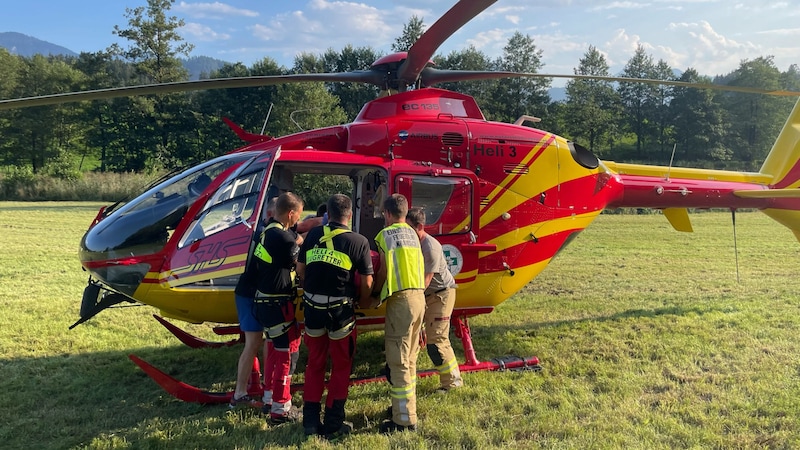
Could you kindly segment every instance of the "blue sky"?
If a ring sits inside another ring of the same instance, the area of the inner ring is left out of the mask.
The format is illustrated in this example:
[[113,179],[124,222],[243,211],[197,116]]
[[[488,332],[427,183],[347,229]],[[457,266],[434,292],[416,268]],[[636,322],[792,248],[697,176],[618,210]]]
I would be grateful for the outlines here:
[[[763,0],[747,2],[716,0],[585,1],[580,0],[499,0],[448,40],[438,51],[444,54],[472,45],[492,57],[499,56],[509,37],[516,31],[531,35],[537,47],[543,51],[544,73],[572,73],[589,45],[594,45],[607,57],[612,75],[620,72],[638,44],[642,44],[655,60],[662,59],[676,69],[696,68],[700,73],[711,75],[726,73],[736,69],[742,60],[772,54],[780,71],[800,61],[800,1]],[[328,0],[226,0],[211,2],[176,0],[171,12],[186,23],[180,34],[195,46],[192,56],[207,56],[248,65],[267,56],[286,66],[291,66],[295,55],[301,52],[321,53],[330,48],[339,50],[349,43],[355,46],[370,46],[381,53],[389,53],[391,44],[413,13],[430,25],[454,4],[456,0],[364,0],[360,2]],[[114,25],[128,27],[124,9],[147,5],[145,0],[83,0],[76,2],[57,0],[6,1],[0,9],[0,31],[15,31],[57,44],[78,52],[103,50],[118,39],[113,33]],[[555,80],[554,87],[564,82]]]

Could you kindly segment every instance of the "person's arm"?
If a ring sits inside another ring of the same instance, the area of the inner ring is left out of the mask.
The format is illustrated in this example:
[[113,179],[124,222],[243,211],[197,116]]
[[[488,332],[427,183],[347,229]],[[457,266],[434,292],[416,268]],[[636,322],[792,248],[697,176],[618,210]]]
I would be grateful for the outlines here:
[[319,226],[323,225],[323,217],[312,217],[307,219],[306,219],[297,223],[296,229],[299,234],[307,233],[309,231],[313,228]]
[[431,281],[434,274],[433,272],[428,273],[427,271],[425,274],[425,278],[424,282],[425,288],[426,290],[429,286]]
[[298,279],[299,286],[303,287],[304,285],[305,274],[306,264],[301,262],[298,262],[296,266],[296,272]]
[[427,289],[432,279],[435,272],[435,262],[432,256],[428,247],[424,245],[421,245],[421,249],[423,254],[424,268],[424,283],[425,289]]
[[361,308],[372,306],[370,297],[373,288],[373,284],[374,278],[372,274],[367,275],[363,275],[359,274],[360,278],[360,282],[359,297],[358,306]]
[[385,255],[381,248],[379,249],[380,261],[380,267],[375,275],[372,290],[372,294],[370,295],[371,301],[370,306],[373,308],[378,308],[382,304],[382,300],[380,297],[383,285],[386,281],[387,277]]

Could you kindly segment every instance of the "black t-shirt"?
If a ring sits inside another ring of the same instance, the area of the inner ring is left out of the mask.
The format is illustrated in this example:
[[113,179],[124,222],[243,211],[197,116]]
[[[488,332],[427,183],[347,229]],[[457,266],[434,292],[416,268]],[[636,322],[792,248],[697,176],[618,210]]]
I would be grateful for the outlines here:
[[[300,250],[298,261],[306,264],[303,290],[308,293],[340,297],[338,296],[356,297],[356,290],[354,282],[356,270],[362,275],[373,275],[373,268],[369,245],[367,238],[355,232],[348,232],[336,235],[332,240],[334,249],[349,256],[352,263],[352,268],[348,270],[320,261],[307,264],[307,252],[318,244],[324,233],[324,226],[318,226],[309,231]],[[333,222],[329,222],[328,226],[331,231],[348,228],[344,225]],[[325,247],[324,243],[318,247]]]
[[[251,261],[254,265],[257,273],[256,285],[259,291],[265,294],[291,294],[294,287],[294,271],[297,260],[299,248],[296,243],[297,235],[293,230],[284,230],[277,220],[271,219],[261,237],[260,242],[273,261],[269,263],[254,255],[251,255]],[[271,224],[278,224],[276,227]]]

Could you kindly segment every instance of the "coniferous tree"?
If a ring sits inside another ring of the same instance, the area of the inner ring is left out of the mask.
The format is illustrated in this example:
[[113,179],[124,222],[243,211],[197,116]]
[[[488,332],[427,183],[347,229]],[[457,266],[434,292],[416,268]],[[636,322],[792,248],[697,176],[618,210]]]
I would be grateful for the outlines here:
[[[619,114],[619,101],[618,96],[610,82],[601,80],[578,79],[567,82],[566,87],[567,98],[564,111],[566,125],[572,138],[584,140],[590,150],[598,154],[604,153],[598,146],[602,143],[610,142],[610,129]],[[573,71],[576,75],[609,76],[609,66],[605,58],[594,46],[590,46],[580,61],[579,66]]]
[[[533,115],[544,116],[550,101],[548,90],[552,80],[541,78],[509,78],[499,80],[493,93],[491,105],[492,111],[486,115],[492,115],[494,120],[512,122],[524,115]],[[503,56],[496,61],[495,66],[496,70],[526,73],[537,73],[544,65],[541,59],[543,51],[537,48],[532,37],[516,31],[504,48]]]
[[[137,97],[130,100],[131,113],[126,119],[130,121],[130,127],[123,152],[140,152],[140,156],[135,156],[125,164],[125,169],[141,170],[145,168],[175,167],[192,158],[192,149],[185,144],[192,141],[190,135],[198,125],[189,111],[188,94],[158,94],[150,96]],[[167,14],[175,0],[148,0],[147,7],[126,8],[129,29],[115,26],[114,33],[130,42],[130,46],[124,49],[115,44],[110,47],[110,51],[130,62],[136,71],[135,83],[163,83],[188,80],[188,72],[182,65],[178,55],[187,56],[194,46],[185,42],[177,31],[185,22]]]
[[[644,146],[647,134],[649,114],[655,101],[657,89],[653,85],[637,82],[620,82],[618,90],[622,103],[627,125],[636,137],[636,156],[641,159],[645,158]],[[623,70],[622,76],[629,78],[653,78],[654,66],[651,56],[646,54],[644,47],[640,43],[633,56],[627,63]]]
[[[725,146],[723,139],[726,128],[719,105],[715,100],[715,92],[710,90],[686,87],[674,87],[673,92],[673,98],[670,104],[670,120],[674,128],[674,138],[676,146],[676,156],[686,161],[693,161],[705,159],[715,161],[728,161],[732,155],[730,149]],[[689,83],[710,83],[710,79],[699,75],[695,68],[688,68],[677,81]]]
[[415,15],[412,15],[408,22],[404,26],[401,36],[396,38],[391,47],[393,52],[399,52],[408,51],[424,32],[425,30],[423,19]]

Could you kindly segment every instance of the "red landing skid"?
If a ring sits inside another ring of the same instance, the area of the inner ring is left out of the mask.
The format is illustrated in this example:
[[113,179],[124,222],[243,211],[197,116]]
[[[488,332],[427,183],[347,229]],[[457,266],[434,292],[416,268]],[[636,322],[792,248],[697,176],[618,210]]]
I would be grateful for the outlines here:
[[[481,371],[510,370],[541,370],[537,356],[525,358],[510,356],[483,362],[478,361],[472,344],[471,333],[467,320],[468,316],[491,312],[492,308],[475,309],[454,311],[451,321],[451,327],[457,337],[461,339],[465,356],[465,364],[459,365],[461,373]],[[207,404],[230,402],[233,391],[223,392],[209,392],[180,381],[174,378],[131,353],[128,357],[169,394],[182,401]],[[229,346],[243,341],[241,338],[225,342],[212,342],[198,338],[171,324],[162,318],[153,316],[184,343],[192,348]],[[259,360],[255,357],[248,387],[249,394],[260,398],[263,392]],[[351,378],[351,386],[386,380],[384,376],[376,377]],[[239,333],[237,326],[221,327],[213,329],[218,335]],[[383,318],[359,320],[360,325],[383,323]],[[427,370],[416,373],[418,377],[425,377],[437,374],[436,370]],[[291,392],[302,391],[302,384],[296,383],[291,386]]]

